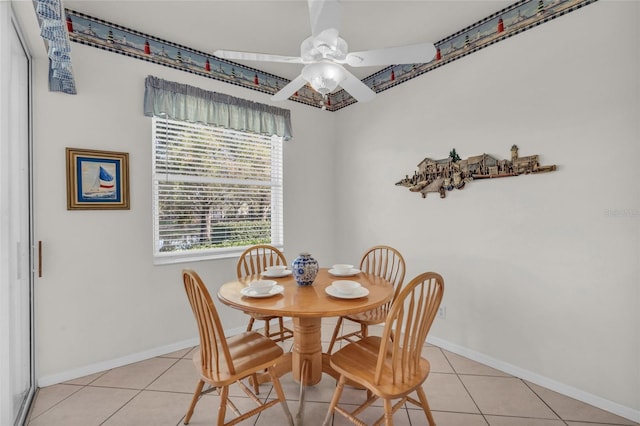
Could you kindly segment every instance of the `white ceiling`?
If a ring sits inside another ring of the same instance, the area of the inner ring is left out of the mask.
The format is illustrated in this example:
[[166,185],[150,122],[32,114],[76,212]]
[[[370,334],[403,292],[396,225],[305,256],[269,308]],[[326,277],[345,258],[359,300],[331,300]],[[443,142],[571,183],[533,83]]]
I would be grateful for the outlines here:
[[[246,51],[298,56],[300,43],[311,34],[306,0],[154,0],[62,0],[63,7],[206,53],[212,53],[217,49]],[[515,2],[504,0],[342,0],[343,12],[340,34],[348,43],[350,51],[356,51],[424,42],[436,42],[498,11]],[[293,80],[300,72],[303,65],[259,62],[240,62],[245,65]],[[349,68],[361,80],[382,68]]]

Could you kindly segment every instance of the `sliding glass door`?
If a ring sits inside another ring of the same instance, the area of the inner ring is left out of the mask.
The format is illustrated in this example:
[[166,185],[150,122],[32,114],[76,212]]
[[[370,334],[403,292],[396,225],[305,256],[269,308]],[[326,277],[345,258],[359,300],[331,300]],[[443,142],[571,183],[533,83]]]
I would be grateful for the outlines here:
[[22,42],[18,28],[11,11],[11,2],[0,1],[0,425],[22,425],[35,390],[33,351],[33,296],[31,195],[30,165],[30,57]]

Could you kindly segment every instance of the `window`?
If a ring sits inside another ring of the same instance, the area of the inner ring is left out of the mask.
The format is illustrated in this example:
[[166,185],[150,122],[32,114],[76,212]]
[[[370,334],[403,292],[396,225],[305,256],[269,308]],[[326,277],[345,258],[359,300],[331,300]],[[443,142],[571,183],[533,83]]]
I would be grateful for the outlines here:
[[282,161],[282,139],[218,127],[153,117],[153,205],[154,227],[154,259],[156,263],[165,263],[235,256],[248,246],[255,244],[270,244],[281,248],[283,244]]

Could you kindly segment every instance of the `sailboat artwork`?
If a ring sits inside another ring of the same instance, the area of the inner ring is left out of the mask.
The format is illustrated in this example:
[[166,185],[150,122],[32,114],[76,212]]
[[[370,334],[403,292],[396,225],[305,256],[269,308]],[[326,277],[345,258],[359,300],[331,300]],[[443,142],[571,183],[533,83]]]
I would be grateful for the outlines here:
[[82,161],[82,197],[86,199],[94,199],[109,200],[117,198],[116,171],[116,164],[112,163],[100,163],[92,161]]
[[115,192],[115,183],[114,176],[105,170],[104,166],[100,166],[99,179],[100,183],[99,190],[101,192]]
[[108,151],[71,148],[66,148],[67,182],[67,210],[110,209],[129,209],[129,178],[128,153]]

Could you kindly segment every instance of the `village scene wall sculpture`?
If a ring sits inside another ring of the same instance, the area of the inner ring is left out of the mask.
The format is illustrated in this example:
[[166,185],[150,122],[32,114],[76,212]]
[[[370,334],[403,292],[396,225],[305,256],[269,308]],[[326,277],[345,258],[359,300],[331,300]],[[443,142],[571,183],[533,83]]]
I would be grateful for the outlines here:
[[412,176],[407,175],[401,180],[397,182],[396,186],[405,186],[412,192],[420,193],[424,199],[429,192],[439,193],[441,199],[446,197],[446,192],[455,189],[463,189],[468,182],[478,179],[487,179],[517,176],[523,174],[532,174],[556,171],[556,165],[540,165],[538,155],[520,157],[517,146],[513,145],[511,149],[511,160],[500,160],[486,153],[462,160],[454,148],[449,154],[448,158],[437,160],[426,158],[417,165],[418,169]]

